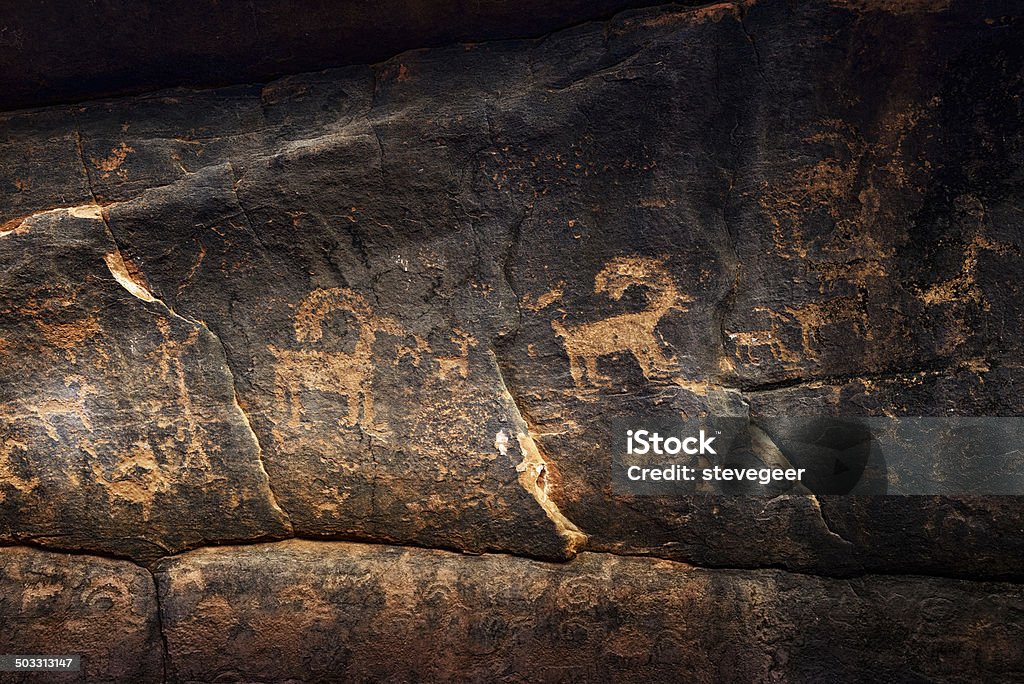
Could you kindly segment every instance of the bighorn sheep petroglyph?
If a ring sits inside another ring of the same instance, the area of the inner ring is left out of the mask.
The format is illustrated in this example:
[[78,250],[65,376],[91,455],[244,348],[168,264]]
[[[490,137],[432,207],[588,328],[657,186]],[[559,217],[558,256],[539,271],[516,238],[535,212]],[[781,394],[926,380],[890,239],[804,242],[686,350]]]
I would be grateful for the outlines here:
[[[275,397],[279,406],[288,406],[290,413],[289,420],[293,426],[299,424],[301,412],[300,392],[315,391],[345,396],[348,408],[346,423],[353,426],[361,421],[373,423],[372,377],[374,344],[378,334],[388,334],[403,338],[410,335],[393,317],[375,315],[363,296],[345,288],[314,290],[299,306],[294,316],[295,337],[298,342],[315,343],[322,340],[325,322],[336,311],[348,312],[357,323],[358,337],[351,353],[311,349],[289,350],[270,345],[269,349],[276,359],[275,372]],[[416,366],[426,345],[418,338],[414,348],[400,346],[397,354],[410,353]]]
[[598,374],[597,363],[600,357],[629,352],[636,360],[646,379],[673,371],[676,366],[675,360],[666,356],[662,350],[662,341],[656,331],[659,321],[672,310],[686,311],[684,304],[693,299],[679,292],[665,264],[667,258],[629,256],[614,258],[595,276],[594,293],[604,293],[614,300],[619,300],[630,286],[645,286],[650,292],[647,306],[641,311],[624,313],[601,320],[569,327],[556,320],[551,323],[554,332],[562,341],[569,358],[571,375],[577,387],[584,387],[585,380],[595,387],[610,379]]

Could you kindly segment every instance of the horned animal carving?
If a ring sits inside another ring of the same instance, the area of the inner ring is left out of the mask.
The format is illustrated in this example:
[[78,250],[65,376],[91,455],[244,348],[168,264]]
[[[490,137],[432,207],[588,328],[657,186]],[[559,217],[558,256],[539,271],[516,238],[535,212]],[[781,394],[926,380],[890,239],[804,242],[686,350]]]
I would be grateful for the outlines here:
[[[785,306],[781,312],[762,306],[754,307],[753,311],[760,314],[766,314],[770,321],[770,328],[732,332],[728,336],[735,346],[736,359],[755,365],[761,362],[760,354],[755,354],[755,350],[767,348],[771,359],[794,369],[801,360],[817,360],[820,354],[822,331],[833,324],[845,323],[853,327],[864,340],[871,340],[875,335],[864,307],[863,295],[838,297],[830,300],[808,303],[797,307]],[[787,330],[799,329],[801,348],[799,353],[792,351],[783,341],[792,335]]]
[[571,375],[576,386],[582,388],[587,382],[594,387],[611,380],[599,374],[597,367],[598,358],[627,352],[636,359],[644,376],[648,379],[674,370],[677,363],[662,352],[662,343],[656,330],[659,321],[672,310],[686,311],[685,303],[692,301],[690,297],[680,293],[665,265],[666,258],[632,257],[614,258],[595,276],[594,293],[604,293],[614,300],[619,300],[630,286],[647,287],[650,293],[646,307],[641,311],[625,313],[594,322],[568,327],[556,320],[551,323],[554,332],[562,341],[569,358]]
[[798,362],[800,357],[791,351],[784,342],[784,332],[779,324],[780,318],[777,313],[767,307],[757,306],[752,310],[759,314],[767,314],[770,320],[770,327],[761,329],[740,331],[728,333],[728,338],[734,343],[736,357],[741,360],[745,357],[746,362],[755,365],[759,364],[763,349],[767,349],[771,359],[787,364]]
[[[270,345],[269,349],[276,359],[275,372],[275,395],[278,405],[287,405],[290,410],[289,420],[294,427],[299,424],[301,412],[300,392],[315,391],[345,396],[347,403],[346,424],[353,426],[361,421],[373,423],[372,375],[373,367],[373,348],[378,334],[389,334],[405,338],[408,332],[392,317],[375,315],[362,296],[346,288],[314,290],[299,306],[294,316],[295,339],[299,342],[315,343],[322,339],[325,321],[336,311],[347,311],[354,319],[358,327],[358,337],[352,351],[347,353],[312,349],[289,350]],[[410,353],[418,366],[425,345],[418,339],[414,348],[399,347],[399,354]]]

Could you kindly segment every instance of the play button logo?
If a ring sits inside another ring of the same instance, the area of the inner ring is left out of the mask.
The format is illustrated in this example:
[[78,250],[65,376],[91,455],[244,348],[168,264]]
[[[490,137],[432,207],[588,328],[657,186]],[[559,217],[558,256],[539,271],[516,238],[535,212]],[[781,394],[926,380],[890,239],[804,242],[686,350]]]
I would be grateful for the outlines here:
[[878,444],[867,425],[857,420],[822,417],[808,417],[759,419],[753,422],[769,436],[793,467],[806,469],[801,483],[815,494],[827,495],[846,494],[886,494],[886,468]]

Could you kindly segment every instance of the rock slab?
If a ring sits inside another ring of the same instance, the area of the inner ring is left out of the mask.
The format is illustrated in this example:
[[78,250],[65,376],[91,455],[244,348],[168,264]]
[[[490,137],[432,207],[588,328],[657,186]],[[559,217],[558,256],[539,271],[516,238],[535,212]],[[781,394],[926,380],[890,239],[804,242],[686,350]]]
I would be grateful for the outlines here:
[[499,555],[468,556],[429,550],[349,544],[291,541],[265,546],[200,550],[162,562],[157,570],[171,681],[537,681],[759,681],[840,682],[1014,680],[1024,668],[1024,590],[1019,585],[886,576],[839,580],[772,571],[705,570],[667,561],[583,553],[567,564],[552,564]]

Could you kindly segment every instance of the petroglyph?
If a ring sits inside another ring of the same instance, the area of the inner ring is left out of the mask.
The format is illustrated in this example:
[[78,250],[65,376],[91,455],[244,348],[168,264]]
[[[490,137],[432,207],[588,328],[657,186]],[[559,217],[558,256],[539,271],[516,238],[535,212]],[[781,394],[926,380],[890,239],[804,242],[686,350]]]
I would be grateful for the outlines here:
[[436,360],[439,367],[438,374],[440,378],[449,379],[456,376],[462,379],[467,379],[469,375],[469,350],[471,346],[475,346],[476,342],[474,338],[463,330],[456,328],[452,339],[459,351],[457,355],[447,356],[437,356]]
[[758,360],[753,353],[755,349],[767,347],[773,359],[781,359],[784,354],[789,354],[787,349],[774,331],[769,329],[763,329],[730,333],[727,337],[735,343],[737,356],[742,356],[741,351],[745,351],[747,362],[757,364]]
[[764,180],[758,201],[773,227],[774,250],[782,258],[800,260],[818,275],[822,288],[829,287],[838,279],[863,287],[887,275],[895,251],[885,238],[896,217],[882,197],[882,189],[899,190],[910,195],[921,191],[921,181],[929,172],[928,166],[907,153],[907,140],[940,102],[934,98],[926,107],[914,106],[887,112],[879,123],[877,134],[871,138],[849,122],[830,117],[817,121],[802,141],[816,162],[798,167],[778,180]]
[[[309,344],[323,342],[324,334],[332,322],[337,323],[339,314],[355,323],[356,340],[351,351],[316,349],[282,349],[274,345],[267,347],[276,359],[274,396],[278,405],[288,409],[288,426],[294,428],[300,425],[303,408],[301,394],[308,391],[327,393],[345,397],[347,411],[343,423],[351,428],[360,425],[368,427],[374,424],[373,378],[375,345],[380,335],[389,335],[397,339],[392,350],[394,364],[407,359],[417,368],[424,368],[424,356],[433,351],[422,337],[413,333],[392,317],[374,313],[364,297],[346,288],[315,290],[298,306],[293,321],[296,342]],[[450,340],[458,351],[452,355],[435,357],[438,379],[468,378],[469,372],[469,349],[477,343],[470,334],[456,328]]]
[[[874,334],[862,295],[838,297],[820,302],[813,302],[796,307],[786,306],[781,312],[765,307],[753,307],[755,312],[767,315],[771,322],[767,328],[727,333],[735,348],[734,355],[737,360],[755,365],[765,360],[756,350],[767,349],[772,360],[779,362],[788,370],[796,369],[801,359],[817,360],[822,347],[821,331],[830,326],[844,323],[853,326],[860,339],[868,341],[874,339]],[[785,342],[795,335],[792,331],[799,329],[801,353],[796,353]]]
[[550,322],[556,335],[563,340],[563,345],[569,357],[571,375],[576,386],[583,389],[587,384],[595,387],[609,382],[610,378],[598,374],[597,362],[602,357],[627,353],[635,358],[645,378],[649,379],[670,374],[677,369],[677,362],[662,351],[663,342],[656,330],[661,319],[672,310],[687,311],[685,304],[693,299],[679,291],[665,265],[667,257],[659,258],[631,256],[614,258],[595,277],[594,293],[604,293],[613,300],[620,300],[628,288],[635,286],[647,287],[649,293],[647,305],[642,311],[625,313],[594,322],[569,327],[557,320]]
[[92,470],[95,481],[103,483],[113,499],[140,506],[143,520],[149,521],[156,496],[170,492],[173,478],[159,462],[158,456],[150,445],[144,442],[138,442],[129,453],[119,455],[117,462],[108,474],[98,461],[92,461]]
[[122,142],[121,144],[113,148],[107,157],[103,159],[92,158],[91,161],[95,168],[101,172],[99,177],[106,179],[115,174],[122,179],[127,179],[127,170],[123,168],[123,164],[129,153],[136,152],[133,148]]
[[927,307],[942,304],[962,305],[969,302],[977,305],[986,311],[990,309],[990,305],[977,282],[977,273],[981,252],[986,251],[996,254],[1005,254],[1012,250],[1010,246],[991,239],[984,234],[987,228],[988,220],[984,205],[973,195],[962,195],[956,199],[955,205],[959,214],[969,223],[965,232],[973,236],[963,249],[963,258],[960,271],[953,277],[933,284],[916,295]]
[[190,330],[185,340],[180,342],[174,338],[170,321],[164,318],[158,318],[156,324],[164,341],[148,355],[157,369],[161,382],[174,387],[177,392],[177,401],[181,409],[181,421],[177,422],[176,438],[178,443],[185,443],[182,466],[188,468],[209,469],[211,464],[207,450],[206,434],[200,419],[201,412],[193,404],[191,393],[187,383],[184,357],[188,349],[195,346],[199,339],[199,329]]
[[797,325],[800,330],[803,353],[808,359],[817,359],[821,346],[821,332],[828,326],[840,323],[851,323],[855,327],[860,338],[869,341],[874,338],[869,318],[864,309],[864,304],[860,296],[836,297],[822,302],[813,302],[797,307],[786,306],[783,312],[769,311],[770,315],[787,325]]
[[301,396],[302,391],[315,391],[345,396],[347,404],[346,424],[353,427],[361,422],[372,425],[374,418],[372,388],[373,350],[378,333],[404,336],[405,332],[393,318],[375,315],[363,296],[345,288],[314,290],[299,306],[294,317],[295,339],[299,342],[314,343],[322,341],[325,325],[336,311],[348,313],[355,320],[358,336],[351,353],[313,349],[288,350],[269,345],[269,349],[275,357],[275,398],[279,406],[287,406],[289,410],[289,424],[294,428],[300,424],[302,409]]
[[525,295],[522,299],[523,306],[532,311],[537,312],[542,310],[561,300],[564,294],[564,281],[560,281],[548,291],[534,298]]
[[788,368],[799,361],[799,356],[795,353],[785,344],[783,332],[779,325],[779,318],[769,309],[765,307],[754,307],[755,312],[768,314],[771,321],[769,328],[734,332],[729,333],[728,337],[735,346],[735,356],[742,361],[745,353],[746,362],[756,365],[762,361],[761,354],[755,352],[761,349],[767,349],[772,359],[781,363]]

